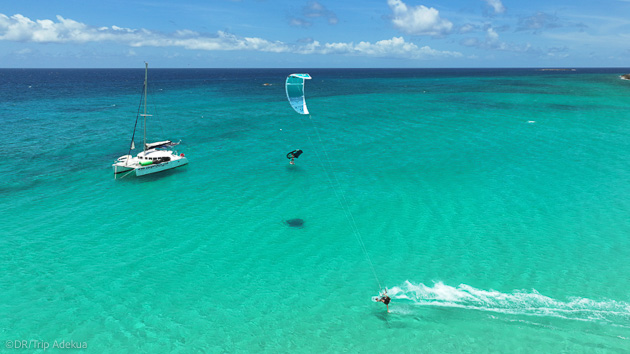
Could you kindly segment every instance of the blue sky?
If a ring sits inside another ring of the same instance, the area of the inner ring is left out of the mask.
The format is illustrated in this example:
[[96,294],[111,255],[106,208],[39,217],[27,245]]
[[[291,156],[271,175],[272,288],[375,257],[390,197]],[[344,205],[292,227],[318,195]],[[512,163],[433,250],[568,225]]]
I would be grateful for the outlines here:
[[291,67],[545,67],[630,67],[630,0],[603,0],[599,1],[569,0],[544,1],[536,0],[290,0],[178,0],[20,0],[4,2],[0,9],[0,68],[65,67],[129,68],[142,67],[144,61],[150,62],[152,67],[252,67],[256,68]]

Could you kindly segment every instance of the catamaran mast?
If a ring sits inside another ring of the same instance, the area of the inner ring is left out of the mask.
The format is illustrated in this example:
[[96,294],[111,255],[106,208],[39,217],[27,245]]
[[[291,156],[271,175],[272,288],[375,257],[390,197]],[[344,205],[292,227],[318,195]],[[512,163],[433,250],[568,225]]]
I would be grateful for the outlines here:
[[143,150],[145,153],[145,157],[146,155],[146,132],[147,106],[147,94],[148,86],[147,88],[148,68],[148,64],[149,63],[145,62],[145,70],[144,91],[144,115],[143,113],[144,119],[144,146]]

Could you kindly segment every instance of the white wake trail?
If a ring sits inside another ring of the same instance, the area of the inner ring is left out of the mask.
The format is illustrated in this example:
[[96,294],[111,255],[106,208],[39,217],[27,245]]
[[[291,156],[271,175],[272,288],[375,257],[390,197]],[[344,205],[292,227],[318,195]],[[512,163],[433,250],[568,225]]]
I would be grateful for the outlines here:
[[612,300],[598,301],[578,297],[570,298],[566,301],[557,300],[541,294],[535,290],[528,291],[516,290],[510,294],[492,290],[480,290],[465,284],[461,284],[455,287],[438,282],[431,287],[421,283],[416,284],[406,281],[403,285],[389,289],[388,293],[393,300],[409,300],[419,306],[436,306],[461,308],[517,315],[526,315],[545,316],[586,321],[604,321],[624,326],[630,326],[630,303]]

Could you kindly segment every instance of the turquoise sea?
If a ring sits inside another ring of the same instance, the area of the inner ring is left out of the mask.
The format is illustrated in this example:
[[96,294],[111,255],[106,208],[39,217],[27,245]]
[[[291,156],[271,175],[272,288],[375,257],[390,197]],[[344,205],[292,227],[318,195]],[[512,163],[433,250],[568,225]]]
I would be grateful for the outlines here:
[[[149,140],[182,140],[177,150],[189,158],[189,166],[154,175],[114,179],[110,164],[127,151],[141,98],[144,70],[141,62],[137,70],[0,69],[0,133],[5,159],[0,166],[0,334],[4,352],[67,352],[58,345],[71,342],[87,346],[72,352],[107,353],[380,353],[630,353],[630,82],[618,78],[630,69],[578,69],[574,71],[542,71],[534,69],[198,69],[149,69]],[[307,72],[314,78],[305,84],[310,117],[293,112],[285,97],[284,78],[293,72]],[[389,288],[391,313],[370,298],[379,293],[379,285]],[[294,166],[288,165],[287,152],[298,148],[304,151]],[[286,224],[290,219],[303,219],[301,228]]]

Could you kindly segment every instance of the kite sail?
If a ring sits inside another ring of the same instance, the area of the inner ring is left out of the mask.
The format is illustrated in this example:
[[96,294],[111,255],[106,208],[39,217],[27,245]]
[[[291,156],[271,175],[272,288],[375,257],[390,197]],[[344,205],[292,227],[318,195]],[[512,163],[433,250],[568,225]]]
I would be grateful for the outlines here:
[[304,152],[300,149],[296,149],[298,150],[294,150],[288,153],[286,157],[288,158],[286,159],[298,158]]
[[310,74],[305,74],[295,73],[288,76],[286,80],[286,85],[285,85],[287,97],[291,105],[296,112],[303,115],[309,114],[306,104],[305,100],[304,91],[304,80],[311,79]]

